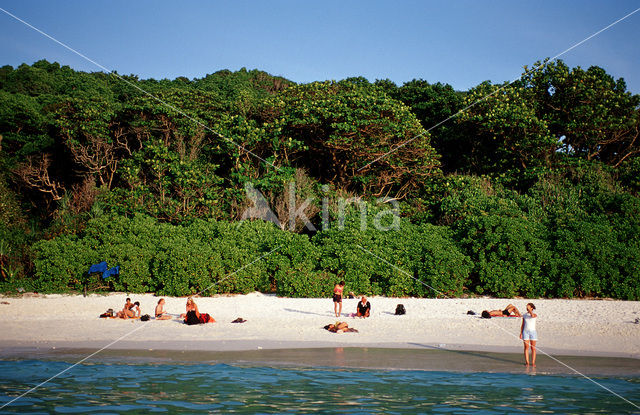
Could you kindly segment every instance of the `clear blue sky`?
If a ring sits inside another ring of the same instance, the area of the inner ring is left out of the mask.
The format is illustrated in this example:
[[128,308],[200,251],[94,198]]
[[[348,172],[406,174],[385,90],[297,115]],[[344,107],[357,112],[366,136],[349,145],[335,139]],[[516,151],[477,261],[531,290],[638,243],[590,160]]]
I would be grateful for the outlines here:
[[[640,6],[639,1],[485,1],[471,0],[449,1],[331,1],[313,2],[300,0],[246,1],[53,1],[5,0],[0,6],[108,68],[123,74],[135,74],[143,78],[199,77],[223,69],[255,68],[299,82],[362,76],[371,80],[388,78],[399,84],[417,78],[450,84],[461,91],[486,80],[501,82],[518,77],[524,65],[556,55]],[[561,57],[570,66],[601,66],[616,78],[623,77],[632,93],[640,93],[640,16],[639,12]],[[30,64],[42,58],[85,71],[99,71],[96,67],[0,11],[0,65]]]

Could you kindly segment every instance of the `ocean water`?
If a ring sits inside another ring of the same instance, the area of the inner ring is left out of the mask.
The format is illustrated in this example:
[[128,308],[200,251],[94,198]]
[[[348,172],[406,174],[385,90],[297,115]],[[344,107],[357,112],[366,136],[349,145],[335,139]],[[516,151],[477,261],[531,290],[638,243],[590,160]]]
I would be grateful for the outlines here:
[[[102,363],[80,364],[2,409],[0,413],[58,413],[62,414],[85,413],[251,413],[374,413],[397,414],[424,413],[640,413],[638,409],[586,379],[577,376],[516,373],[458,372],[420,370],[385,370],[321,367],[290,367],[247,364],[171,363]],[[0,406],[70,366],[67,362],[40,360],[0,360]],[[595,377],[598,382],[636,404],[640,404],[640,378],[625,376]]]

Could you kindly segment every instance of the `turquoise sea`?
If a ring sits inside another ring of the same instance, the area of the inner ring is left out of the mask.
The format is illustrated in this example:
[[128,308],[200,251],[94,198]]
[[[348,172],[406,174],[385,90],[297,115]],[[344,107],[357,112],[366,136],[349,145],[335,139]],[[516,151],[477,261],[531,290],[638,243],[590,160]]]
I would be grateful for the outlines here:
[[[2,409],[0,413],[175,413],[374,413],[396,414],[419,413],[640,413],[637,408],[582,377],[566,374],[524,372],[521,368],[511,372],[423,370],[355,368],[308,365],[287,365],[250,362],[221,363],[209,362],[147,362],[112,358],[98,362],[80,364]],[[0,406],[70,366],[65,360],[0,360]],[[640,404],[640,376],[618,375],[594,376],[594,380],[636,404]]]

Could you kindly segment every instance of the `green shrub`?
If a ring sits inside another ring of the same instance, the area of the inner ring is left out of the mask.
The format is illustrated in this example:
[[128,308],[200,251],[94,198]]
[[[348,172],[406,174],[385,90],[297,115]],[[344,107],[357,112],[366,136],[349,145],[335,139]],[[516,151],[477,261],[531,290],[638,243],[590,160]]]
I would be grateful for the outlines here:
[[90,265],[97,262],[97,252],[87,246],[74,235],[64,235],[51,240],[42,240],[33,245],[35,274],[34,288],[38,291],[45,292],[65,292],[69,290],[83,290],[83,277]]
[[476,292],[504,297],[512,297],[516,295],[535,296],[545,296],[551,287],[543,269],[549,260],[549,246],[543,238],[544,234],[543,229],[540,225],[523,218],[509,217],[488,214],[481,216],[471,216],[458,225],[461,242],[473,263],[473,284]]
[[469,259],[458,249],[451,237],[451,232],[445,228],[426,224],[422,225],[415,225],[403,219],[398,230],[379,230],[369,221],[365,230],[361,230],[358,217],[352,215],[347,218],[344,229],[332,229],[318,233],[313,240],[321,251],[320,269],[327,270],[339,276],[343,272],[348,291],[365,294],[401,296],[417,296],[458,295],[462,293],[468,278],[470,269]]

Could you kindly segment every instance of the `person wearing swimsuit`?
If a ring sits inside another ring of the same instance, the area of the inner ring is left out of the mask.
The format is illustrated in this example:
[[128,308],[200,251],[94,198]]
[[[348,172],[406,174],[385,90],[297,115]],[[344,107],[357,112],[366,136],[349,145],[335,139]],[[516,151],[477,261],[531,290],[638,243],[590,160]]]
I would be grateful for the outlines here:
[[[535,307],[533,303],[528,303],[526,307],[528,312],[523,315],[523,319],[521,327],[520,339],[522,339],[524,344],[524,349],[525,365],[535,367],[536,357],[536,344],[538,339],[537,335],[536,326],[537,314],[534,313]],[[531,361],[529,357],[529,348],[531,348]]]
[[519,311],[513,304],[508,304],[504,310],[491,310],[489,311],[485,310],[482,312],[483,318],[498,317],[522,317]]
[[216,323],[215,319],[207,313],[200,313],[196,304],[190,296],[187,301],[186,308],[186,314],[182,314],[181,317],[185,319],[184,322],[189,325],[195,324]]
[[165,303],[165,301],[162,297],[158,302],[158,303],[155,309],[155,318],[158,320],[167,320],[172,318],[171,315],[170,315],[163,310],[163,306]]
[[123,310],[117,313],[116,317],[124,319],[140,317],[141,316],[140,303],[136,301],[135,303],[131,303],[129,298],[127,298]]
[[339,282],[339,283],[335,285],[333,292],[333,296],[334,310],[335,316],[338,317],[340,316],[342,309],[342,296],[345,284],[344,280]]

